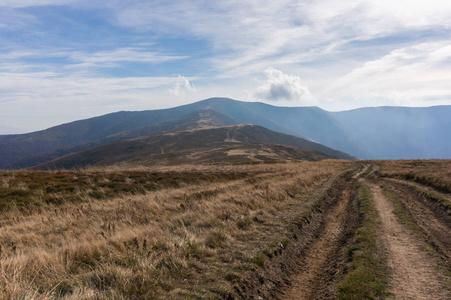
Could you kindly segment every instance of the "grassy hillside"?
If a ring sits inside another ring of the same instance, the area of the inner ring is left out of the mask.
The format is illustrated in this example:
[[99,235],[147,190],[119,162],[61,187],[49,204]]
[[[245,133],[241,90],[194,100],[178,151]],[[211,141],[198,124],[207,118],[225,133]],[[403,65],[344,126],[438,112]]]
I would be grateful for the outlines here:
[[296,160],[305,160],[314,161],[336,157],[350,159],[354,158],[339,151],[331,149],[316,143],[271,131],[259,126],[251,125],[235,125],[225,127],[179,131],[112,143],[70,155],[36,167],[34,169],[55,169],[94,166],[103,166],[119,164],[131,166],[173,165],[191,163],[245,163],[254,162]]
[[324,160],[319,162],[295,162],[237,165],[189,165],[131,168],[108,167],[69,171],[20,171],[0,172],[0,298],[7,299],[225,299],[272,298],[289,299],[290,295],[311,299],[355,299],[360,297],[379,298],[389,294],[401,299],[419,295],[423,298],[449,299],[451,246],[450,193],[443,188],[451,183],[446,172],[449,161],[366,161]]
[[125,170],[101,169],[89,171],[55,172],[0,172],[0,190],[2,197],[0,242],[2,246],[0,258],[0,287],[3,298],[24,299],[62,298],[67,299],[219,299],[236,296],[236,289],[248,276],[272,260],[282,256],[286,248],[299,237],[299,228],[319,206],[327,190],[338,176],[350,168],[351,163],[340,161],[325,161],[317,163],[308,162],[264,165],[196,167],[191,166],[145,170]]
[[381,168],[380,172],[382,176],[407,180],[434,187],[434,188],[447,193],[451,193],[451,160],[403,160],[401,161],[379,161]]
[[204,128],[237,124],[234,120],[214,111],[205,109],[196,111],[178,118],[151,125],[139,127],[113,134],[103,138],[85,143],[75,145],[77,146],[61,148],[53,152],[33,156],[19,160],[8,166],[8,168],[17,169],[25,168],[45,163],[63,156],[88,149],[98,146],[122,140],[136,138],[169,131]]

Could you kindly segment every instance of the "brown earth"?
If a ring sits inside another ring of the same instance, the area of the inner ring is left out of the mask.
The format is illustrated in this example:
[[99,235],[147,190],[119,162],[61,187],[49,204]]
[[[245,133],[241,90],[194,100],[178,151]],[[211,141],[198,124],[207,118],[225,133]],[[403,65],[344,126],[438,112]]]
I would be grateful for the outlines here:
[[437,263],[430,254],[426,252],[421,241],[397,219],[393,211],[395,206],[384,195],[380,185],[366,181],[372,192],[374,202],[381,218],[381,225],[382,229],[381,236],[386,244],[389,260],[389,265],[392,271],[392,291],[394,299],[449,299],[450,295],[446,288],[446,280],[438,269]]

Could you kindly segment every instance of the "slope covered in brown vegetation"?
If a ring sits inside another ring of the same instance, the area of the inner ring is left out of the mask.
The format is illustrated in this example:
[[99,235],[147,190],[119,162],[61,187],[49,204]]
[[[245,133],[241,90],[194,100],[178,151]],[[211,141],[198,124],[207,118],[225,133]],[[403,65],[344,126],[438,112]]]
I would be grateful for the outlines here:
[[219,299],[235,295],[237,286],[242,286],[241,282],[272,259],[281,256],[287,247],[298,238],[300,227],[318,207],[328,189],[353,164],[341,161],[324,161],[319,163],[310,162],[261,165],[197,167],[181,167],[146,170],[101,170],[62,172],[6,172],[0,174],[3,204],[0,219],[0,241],[1,247],[0,268],[2,298],[26,298],[107,299],[192,298]]
[[230,126],[199,128],[200,124],[196,122],[187,128],[194,128],[189,130],[185,127],[179,130],[111,143],[69,155],[34,167],[34,169],[70,169],[76,167],[120,165],[129,167],[144,166],[190,164],[198,163],[207,164],[238,164],[254,162],[272,162],[292,160],[302,160],[315,161],[333,158],[337,158],[353,160],[355,158],[343,152],[329,148],[317,143],[296,137],[275,132],[256,125],[234,125]]
[[[442,173],[449,161],[354,161],[324,160],[319,162],[296,162],[237,165],[192,165],[126,169],[114,167],[68,171],[21,171],[0,173],[0,291],[1,299],[305,299],[383,299],[388,298],[451,299],[451,243],[450,194],[441,187],[450,183],[447,175]],[[422,183],[413,179],[423,177],[431,179]],[[403,177],[406,171],[415,177]]]

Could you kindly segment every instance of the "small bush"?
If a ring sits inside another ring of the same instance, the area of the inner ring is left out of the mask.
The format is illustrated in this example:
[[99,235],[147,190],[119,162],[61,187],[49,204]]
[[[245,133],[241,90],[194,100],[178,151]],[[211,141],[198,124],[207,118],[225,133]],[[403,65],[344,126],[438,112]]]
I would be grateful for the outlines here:
[[239,220],[238,220],[236,224],[239,229],[244,230],[248,229],[252,224],[252,221],[248,218],[243,218]]
[[227,238],[226,237],[223,233],[217,232],[213,232],[209,234],[205,242],[205,245],[210,248],[219,248],[223,247],[225,243]]
[[264,253],[260,253],[259,255],[255,256],[252,260],[252,262],[258,266],[263,266],[266,261],[267,257]]

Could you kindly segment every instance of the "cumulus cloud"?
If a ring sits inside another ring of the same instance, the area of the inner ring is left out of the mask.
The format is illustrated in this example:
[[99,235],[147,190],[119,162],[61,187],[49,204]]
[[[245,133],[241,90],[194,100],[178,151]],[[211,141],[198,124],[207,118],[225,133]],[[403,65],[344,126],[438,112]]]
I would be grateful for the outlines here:
[[305,82],[298,76],[286,74],[279,70],[278,70],[271,67],[266,69],[264,73],[267,75],[267,79],[264,85],[259,88],[256,97],[271,101],[294,101],[311,100],[312,96],[309,88]]
[[170,90],[171,93],[177,96],[179,96],[184,95],[186,91],[191,92],[197,91],[196,90],[196,88],[186,77],[179,75],[177,80],[175,84],[173,89]]

